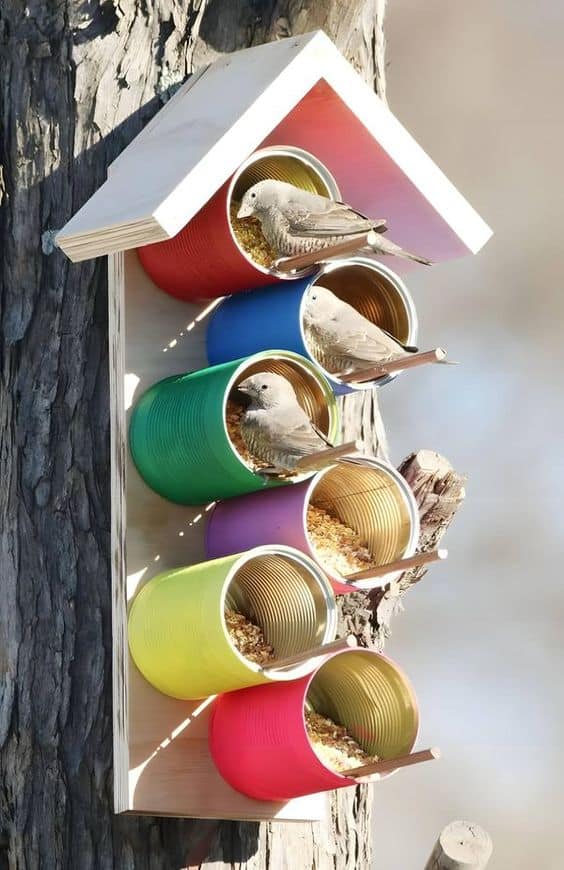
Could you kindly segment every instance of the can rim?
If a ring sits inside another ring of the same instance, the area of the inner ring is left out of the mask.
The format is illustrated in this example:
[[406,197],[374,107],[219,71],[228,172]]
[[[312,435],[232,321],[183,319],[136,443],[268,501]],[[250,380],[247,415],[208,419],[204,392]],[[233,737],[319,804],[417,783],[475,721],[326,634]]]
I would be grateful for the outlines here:
[[[418,506],[412,491],[405,479],[391,463],[374,457],[362,456],[355,458],[355,462],[363,462],[366,466],[375,468],[386,473],[398,487],[408,510],[411,522],[411,530],[409,540],[402,554],[406,558],[415,554],[420,534],[420,524]],[[347,581],[342,575],[335,571],[329,571],[320,564],[323,571],[337,582],[350,588],[365,591],[381,588],[401,576],[402,571],[395,571],[378,578],[362,580],[355,582]],[[304,538],[307,543],[308,553],[316,562],[317,560],[314,549],[311,544],[307,524],[307,509],[314,491],[321,478],[332,470],[332,465],[315,473],[315,475],[308,483],[302,505],[302,521]]]
[[[313,756],[325,769],[344,782],[351,784],[357,784],[359,779],[347,776],[328,766],[315,752],[310,740],[305,721],[305,703],[310,686],[319,671],[332,659],[338,656],[352,654],[359,654],[370,656],[375,656],[385,661],[401,678],[406,688],[415,717],[415,725],[412,746],[416,744],[420,729],[420,716],[418,700],[412,684],[406,673],[394,660],[380,652],[366,648],[357,647],[328,654],[322,663],[305,678],[303,688],[301,709],[304,731],[309,747]],[[395,775],[397,768],[392,771],[382,775],[382,779]]]
[[[267,351],[260,351],[238,361],[224,389],[222,405],[222,426],[229,448],[244,469],[254,476],[259,475],[243,459],[234,446],[228,433],[226,421],[226,411],[229,395],[236,381],[247,366],[263,359],[284,359],[302,369],[316,380],[326,401],[329,418],[329,430],[327,437],[331,440],[337,437],[339,430],[340,417],[334,394],[326,377],[319,371],[314,362],[294,352],[274,349]],[[299,483],[309,479],[316,472],[308,471],[294,476],[287,481],[288,484]]]
[[244,171],[256,161],[268,156],[280,156],[293,157],[303,163],[317,175],[320,181],[326,185],[328,197],[336,201],[341,200],[341,194],[335,178],[321,160],[308,151],[299,147],[290,145],[265,146],[253,152],[238,168],[230,180],[225,201],[227,222],[231,238],[237,249],[250,265],[260,273],[284,280],[292,280],[305,277],[316,272],[316,265],[290,273],[273,268],[267,268],[256,263],[248,254],[239,243],[236,237],[231,223],[230,214],[231,199],[235,185]]
[[311,671],[311,659],[299,665],[289,667],[285,670],[269,672],[263,671],[261,666],[251,661],[241,654],[231,640],[225,621],[225,603],[230,584],[241,567],[253,559],[261,556],[276,555],[289,559],[308,571],[322,593],[325,606],[326,625],[322,643],[329,642],[335,638],[337,627],[337,610],[335,598],[330,582],[325,573],[315,561],[302,552],[290,546],[272,544],[274,545],[260,545],[236,556],[225,576],[219,599],[220,611],[220,622],[225,639],[237,659],[252,673],[262,675],[267,683],[292,681],[309,675]]
[[325,275],[348,266],[362,266],[385,277],[396,292],[404,306],[408,323],[408,344],[415,344],[418,336],[419,323],[414,301],[406,285],[397,273],[375,259],[367,255],[354,255],[346,258],[336,258],[319,264],[316,274],[312,275],[307,287],[303,291],[299,311],[299,325],[302,342],[311,360],[318,366],[329,382],[354,391],[362,391],[376,387],[381,387],[391,382],[400,374],[401,370],[361,384],[353,382],[345,383],[334,374],[327,371],[311,352],[304,327],[303,315],[305,304],[305,295],[309,288]]

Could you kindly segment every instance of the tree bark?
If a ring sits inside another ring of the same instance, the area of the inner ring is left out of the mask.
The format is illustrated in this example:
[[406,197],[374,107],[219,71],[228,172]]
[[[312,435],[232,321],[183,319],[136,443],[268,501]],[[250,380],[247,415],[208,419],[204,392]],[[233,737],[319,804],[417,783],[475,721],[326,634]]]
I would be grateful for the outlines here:
[[[80,0],[8,0],[0,10],[1,119],[0,152],[1,323],[0,488],[1,562],[0,641],[0,868],[159,870],[198,866],[210,852],[210,865],[281,870],[285,867],[366,868],[370,866],[369,796],[365,787],[337,795],[328,827],[199,822],[113,815],[112,803],[109,426],[106,262],[98,260],[72,265],[53,245],[53,235],[104,181],[108,165],[145,125],[188,73],[224,52],[322,26],[360,71],[383,92],[383,0],[129,0],[84,3]],[[347,399],[347,424],[373,448],[384,441],[375,399],[367,394],[355,400],[361,411]]]
[[[465,478],[454,470],[449,461],[436,452],[429,450],[421,450],[406,458],[399,468],[413,491],[419,506],[420,530],[418,553],[436,549],[465,497]],[[396,581],[383,589],[371,593],[369,603],[376,644],[379,648],[383,647],[386,639],[391,633],[391,622],[394,615],[402,610],[404,594],[425,576],[429,568],[422,566],[407,571]]]

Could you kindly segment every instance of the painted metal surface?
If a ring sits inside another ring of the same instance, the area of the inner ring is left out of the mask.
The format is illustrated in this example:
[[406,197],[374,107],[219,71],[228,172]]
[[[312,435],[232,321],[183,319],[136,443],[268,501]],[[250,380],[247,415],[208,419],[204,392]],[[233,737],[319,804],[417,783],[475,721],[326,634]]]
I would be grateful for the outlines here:
[[306,728],[304,708],[307,698],[317,711],[344,725],[366,751],[387,760],[411,751],[417,737],[419,717],[415,694],[407,678],[390,659],[369,650],[350,650],[332,655],[310,675],[289,683],[257,687],[227,694],[216,699],[210,720],[209,738],[212,757],[220,773],[232,787],[246,795],[263,800],[284,800],[302,795],[357,785],[356,779],[335,772],[324,764],[313,750]]

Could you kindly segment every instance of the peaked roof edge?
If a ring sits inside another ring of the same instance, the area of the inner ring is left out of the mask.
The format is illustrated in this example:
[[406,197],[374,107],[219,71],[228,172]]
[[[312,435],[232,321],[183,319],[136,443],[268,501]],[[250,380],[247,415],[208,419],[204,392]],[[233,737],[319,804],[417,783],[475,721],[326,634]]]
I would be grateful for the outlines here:
[[[111,164],[107,180],[57,234],[57,243],[73,262],[172,237],[192,218],[247,157],[321,77],[312,64],[303,61],[314,43],[325,41],[339,54],[326,35],[319,30],[312,33],[250,48],[222,57],[187,81],[149,124]],[[244,70],[251,56],[258,69],[258,75],[246,83],[248,98],[242,94],[243,107],[234,121],[222,128],[217,118],[217,102],[205,99],[205,110],[210,115],[200,120],[185,119],[186,146],[181,152],[182,159],[190,147],[190,127],[200,121],[210,133],[204,144],[197,142],[194,150],[199,152],[190,168],[188,156],[179,163],[157,189],[145,190],[133,202],[140,179],[151,182],[139,166],[139,160],[148,160],[153,173],[167,169],[166,154],[159,166],[160,153],[174,146],[174,136],[159,140],[159,134],[168,133],[167,126],[173,127],[174,109],[179,110],[194,85],[192,96],[204,91],[218,91],[218,77],[223,85],[215,96],[225,96],[225,85],[239,66]],[[131,224],[141,231],[142,240],[131,245]],[[279,56],[273,57],[273,46]]]
[[[493,232],[321,30],[312,33],[250,48],[221,58],[192,76],[111,165],[108,179],[57,235],[57,243],[74,262],[173,237],[198,211],[319,80],[324,79],[471,252],[479,251]],[[240,92],[236,95],[237,106],[225,105],[225,90],[234,75],[239,75]],[[150,169],[149,174],[139,163],[146,161]],[[146,184],[139,190],[140,177]],[[184,147],[178,149],[179,136]]]

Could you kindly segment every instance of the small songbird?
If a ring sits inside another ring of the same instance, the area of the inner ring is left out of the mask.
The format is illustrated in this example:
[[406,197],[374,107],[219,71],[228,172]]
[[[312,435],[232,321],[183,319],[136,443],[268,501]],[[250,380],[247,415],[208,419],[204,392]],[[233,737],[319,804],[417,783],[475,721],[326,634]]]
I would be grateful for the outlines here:
[[304,327],[311,351],[327,371],[340,374],[351,373],[365,369],[371,365],[402,358],[418,351],[416,347],[405,346],[384,330],[366,318],[351,305],[337,297],[330,289],[317,284],[310,286],[304,297],[303,310]]
[[237,385],[237,390],[245,395],[250,402],[241,420],[240,429],[243,440],[250,453],[259,460],[269,463],[270,469],[261,469],[261,474],[292,472],[301,458],[332,446],[312,422],[306,412],[299,403],[292,385],[283,376],[270,372],[260,372],[248,377]]
[[259,220],[264,237],[279,257],[292,256],[321,250],[344,240],[373,231],[374,239],[370,246],[375,253],[407,258],[429,266],[431,261],[403,249],[382,235],[386,230],[386,221],[367,218],[346,204],[304,190],[288,183],[272,179],[266,179],[255,184],[244,193],[237,215],[239,219],[253,217]]

